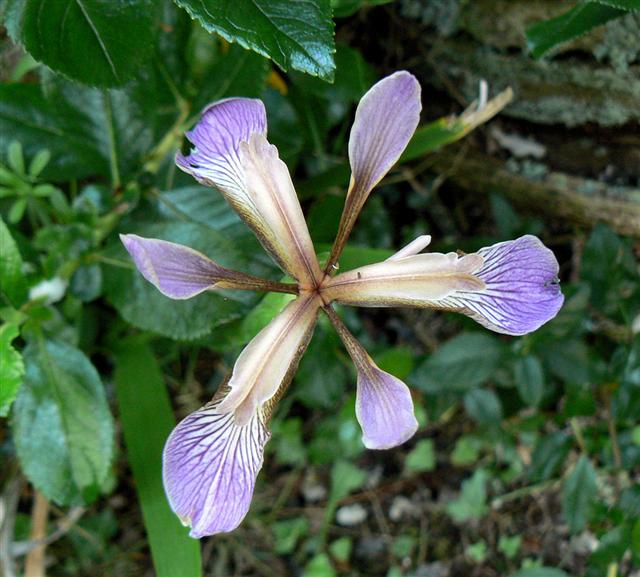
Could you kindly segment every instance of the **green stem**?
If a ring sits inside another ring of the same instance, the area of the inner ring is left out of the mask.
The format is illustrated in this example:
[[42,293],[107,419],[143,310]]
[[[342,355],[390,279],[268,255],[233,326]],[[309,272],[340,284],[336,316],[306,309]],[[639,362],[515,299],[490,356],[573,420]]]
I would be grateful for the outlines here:
[[109,145],[109,160],[112,184],[113,189],[116,190],[121,187],[121,183],[118,165],[115,134],[113,123],[113,117],[110,99],[107,91],[103,91],[103,99],[104,107],[107,118],[107,130]]

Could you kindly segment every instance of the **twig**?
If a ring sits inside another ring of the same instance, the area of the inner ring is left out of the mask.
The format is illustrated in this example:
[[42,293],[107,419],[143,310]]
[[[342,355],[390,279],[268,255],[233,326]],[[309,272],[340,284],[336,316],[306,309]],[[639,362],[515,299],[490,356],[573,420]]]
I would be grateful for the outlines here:
[[5,485],[4,491],[0,497],[0,574],[4,577],[15,577],[16,573],[14,563],[14,559],[11,553],[11,543],[13,538],[16,513],[22,485],[22,479],[16,469],[12,470],[8,466],[9,477]]
[[[32,511],[32,522],[30,534],[30,540],[36,541],[40,541],[46,536],[49,511],[49,503],[45,496],[37,490],[35,493]],[[26,577],[45,577],[45,555],[46,543],[40,543],[30,550],[26,557],[24,573]]]
[[24,556],[34,549],[43,545],[47,546],[59,539],[72,529],[85,512],[87,510],[83,507],[75,507],[70,510],[68,514],[58,522],[58,528],[49,535],[43,538],[34,540],[16,542],[12,544],[11,552],[14,557]]

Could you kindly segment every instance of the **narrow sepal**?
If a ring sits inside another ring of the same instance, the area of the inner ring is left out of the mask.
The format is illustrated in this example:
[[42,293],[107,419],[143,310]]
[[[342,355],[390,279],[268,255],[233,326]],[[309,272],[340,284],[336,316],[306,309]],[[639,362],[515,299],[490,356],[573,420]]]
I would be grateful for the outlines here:
[[349,157],[352,173],[351,179],[337,235],[325,269],[329,272],[338,259],[362,208],[371,191],[397,161],[409,142],[419,123],[421,107],[421,88],[415,77],[406,71],[399,71],[379,81],[365,94],[358,105],[349,140]]
[[414,435],[418,427],[418,423],[415,417],[412,398],[409,388],[399,379],[379,368],[331,307],[325,307],[325,311],[336,329],[353,361],[357,371],[356,416],[363,432],[363,444],[370,449],[388,449],[402,444]]
[[207,290],[218,288],[231,288],[247,290],[271,290],[290,293],[295,287],[262,279],[224,268],[198,251],[182,245],[158,239],[145,238],[132,234],[120,235],[121,241],[133,259],[136,266],[142,275],[167,297],[180,300],[193,297]]
[[264,447],[271,436],[258,413],[243,425],[238,425],[233,414],[219,414],[215,409],[216,404],[212,403],[186,417],[172,432],[165,446],[163,457],[163,481],[171,507],[184,524],[191,527],[190,535],[196,538],[234,530],[244,518],[249,509],[257,476],[263,464]]

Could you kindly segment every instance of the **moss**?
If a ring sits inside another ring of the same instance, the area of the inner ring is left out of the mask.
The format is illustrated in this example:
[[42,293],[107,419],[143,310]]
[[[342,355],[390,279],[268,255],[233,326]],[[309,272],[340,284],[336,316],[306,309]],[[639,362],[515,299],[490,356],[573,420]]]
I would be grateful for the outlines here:
[[629,13],[625,17],[614,20],[608,23],[604,30],[604,36],[601,42],[595,45],[593,52],[597,59],[602,62],[608,62],[618,73],[625,73],[629,70],[629,66],[634,63],[640,64],[640,13]]
[[508,56],[486,48],[477,48],[472,44],[451,40],[444,42],[437,56],[439,64],[447,74],[459,80],[463,92],[470,101],[476,97],[480,79],[487,79],[494,93],[510,85],[515,91],[514,102],[504,110],[506,114],[544,124],[560,123],[570,127],[592,122],[605,126],[614,126],[640,120],[640,66],[630,66],[626,72],[619,72],[604,66],[586,64],[575,60],[549,61],[535,61],[526,56]]

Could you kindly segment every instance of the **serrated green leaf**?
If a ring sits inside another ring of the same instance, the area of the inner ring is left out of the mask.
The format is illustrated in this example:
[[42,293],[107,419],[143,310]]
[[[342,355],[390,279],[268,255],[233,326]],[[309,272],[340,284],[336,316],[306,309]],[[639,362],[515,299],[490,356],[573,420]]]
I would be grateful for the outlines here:
[[8,228],[0,216],[0,292],[4,294],[15,307],[20,307],[26,299],[27,294],[26,289],[25,277],[22,271],[23,262],[17,246]]
[[527,44],[534,58],[539,58],[553,48],[576,38],[605,23],[626,13],[624,10],[597,2],[582,2],[560,16],[534,24],[526,30]]
[[436,465],[436,457],[434,445],[432,439],[425,439],[418,441],[416,445],[407,455],[405,461],[405,470],[412,472],[422,472],[434,470]]
[[236,96],[253,97],[258,97],[265,88],[270,65],[269,61],[259,54],[244,49],[236,45],[231,45],[226,53],[214,62],[210,70],[206,73],[197,95],[193,100],[192,109],[198,111],[208,104],[226,97]]
[[559,431],[540,438],[533,452],[529,472],[530,479],[534,482],[540,482],[551,478],[558,470],[569,452],[571,445],[571,439],[565,432]]
[[592,0],[598,3],[630,11],[640,10],[640,0]]
[[495,425],[500,423],[503,415],[501,402],[497,395],[492,391],[484,389],[474,389],[466,393],[463,400],[465,409],[470,416],[478,423],[486,425]]
[[152,52],[155,31],[158,3],[151,0],[77,0],[73,2],[51,2],[47,0],[25,0],[17,27],[14,32],[32,56],[54,70],[82,83],[104,87],[121,86],[132,78]]
[[472,519],[476,519],[480,518],[488,512],[486,486],[489,477],[486,471],[480,469],[476,470],[471,478],[463,481],[460,496],[455,500],[447,504],[446,511],[456,522],[464,522]]
[[45,98],[39,86],[31,84],[9,84],[0,86],[0,154],[4,155],[11,141],[16,140],[22,143],[26,158],[32,158],[45,148],[51,152],[52,158],[42,173],[43,177],[55,180],[66,180],[83,177],[93,174],[109,174],[108,163],[97,147],[91,135],[91,120],[66,102]]
[[[198,541],[189,538],[186,530],[169,507],[162,484],[162,450],[168,436],[175,425],[175,421],[160,369],[152,352],[147,345],[139,341],[130,340],[116,351],[116,363],[115,378],[119,409],[127,452],[127,457],[132,469],[136,490],[141,506],[157,577],[199,577],[201,573],[200,549]],[[148,415],[154,415],[151,422]]]
[[444,391],[466,392],[485,383],[499,366],[505,349],[503,343],[497,338],[485,333],[463,333],[448,341],[417,367],[411,376],[411,380],[417,388],[430,393],[438,393]]
[[182,7],[209,32],[217,33],[230,42],[237,42],[242,46],[270,58],[285,71],[291,68],[332,81],[335,67],[333,55],[334,51],[333,25],[329,0],[310,0],[303,2],[291,2],[287,0],[174,0]]
[[0,417],[6,417],[22,383],[25,370],[23,360],[21,354],[12,347],[11,343],[19,335],[19,329],[15,324],[5,323],[0,328]]
[[52,501],[61,505],[90,502],[97,497],[107,479],[114,451],[114,428],[104,389],[96,370],[89,360],[80,350],[64,342],[40,340],[29,344],[24,352],[25,377],[13,407],[12,430],[18,456],[23,470],[33,485]]
[[544,395],[544,373],[542,365],[539,359],[534,356],[528,356],[517,359],[515,363],[514,370],[517,390],[523,402],[529,406],[538,407]]
[[564,483],[562,493],[562,502],[564,514],[569,526],[571,533],[576,533],[582,530],[586,525],[588,512],[597,493],[596,471],[590,461],[586,456],[582,455],[571,473]]

